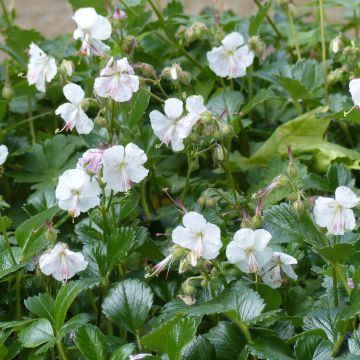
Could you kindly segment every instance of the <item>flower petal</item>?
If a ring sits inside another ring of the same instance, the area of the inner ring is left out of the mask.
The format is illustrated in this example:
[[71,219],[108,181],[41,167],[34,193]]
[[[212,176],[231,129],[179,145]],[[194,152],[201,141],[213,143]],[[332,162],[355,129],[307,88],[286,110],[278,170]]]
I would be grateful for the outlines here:
[[109,21],[106,17],[99,15],[97,15],[96,20],[89,28],[90,34],[91,37],[100,40],[106,40],[110,38],[112,30],[111,25]]
[[246,249],[255,246],[255,234],[253,230],[248,228],[244,228],[239,230],[234,234],[233,240],[237,242],[242,249]]
[[0,165],[3,165],[5,162],[7,158],[9,153],[8,149],[6,145],[0,145]]
[[335,192],[335,200],[342,206],[346,208],[350,208],[354,207],[359,203],[359,199],[357,196],[352,190],[345,186],[341,186],[337,188]]
[[230,263],[235,264],[237,264],[246,259],[247,259],[244,249],[241,244],[238,240],[232,240],[227,246],[226,251],[226,255]]
[[221,42],[226,49],[229,50],[234,50],[244,44],[244,39],[242,35],[240,33],[236,32],[232,32],[226,36],[225,37]]
[[186,107],[187,111],[191,113],[200,114],[206,111],[207,111],[207,109],[204,104],[204,100],[202,96],[198,95],[195,95],[187,97],[186,102]]
[[79,135],[80,134],[88,134],[92,131],[94,127],[94,123],[93,122],[85,113],[82,109],[80,109],[77,116],[76,121],[76,129]]
[[267,230],[261,229],[259,229],[255,231],[254,236],[255,236],[254,243],[255,248],[257,251],[261,251],[265,249],[269,243],[272,237],[272,236]]
[[98,16],[99,16],[96,12],[94,8],[88,7],[84,8],[81,8],[77,10],[74,14],[72,18],[76,23],[79,28],[87,30],[91,28],[91,27],[96,21]]
[[180,117],[182,115],[183,111],[183,103],[181,100],[174,98],[169,98],[171,99],[167,99],[165,102],[164,110],[166,115],[169,119],[176,119]]
[[85,94],[81,87],[78,85],[73,83],[69,83],[63,87],[63,91],[64,95],[72,104],[79,105],[83,100],[85,96]]
[[350,81],[349,86],[349,90],[351,94],[354,105],[360,106],[360,78],[358,78]]
[[147,157],[144,151],[139,147],[133,143],[130,143],[126,145],[125,150],[125,160],[127,164],[132,165],[140,165],[144,164],[147,160]]
[[207,223],[205,218],[200,214],[196,212],[193,211],[186,213],[183,218],[182,221],[185,227],[191,230],[196,232],[200,232],[203,231]]

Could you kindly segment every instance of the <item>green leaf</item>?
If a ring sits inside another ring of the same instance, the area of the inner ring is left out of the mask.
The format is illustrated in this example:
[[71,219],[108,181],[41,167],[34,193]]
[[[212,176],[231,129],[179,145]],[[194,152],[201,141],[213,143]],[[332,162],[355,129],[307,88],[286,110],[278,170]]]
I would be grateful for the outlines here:
[[53,324],[54,324],[55,303],[53,297],[48,293],[44,293],[25,299],[24,303],[27,309],[31,311],[34,314],[41,318],[44,318],[48,320]]
[[103,303],[102,308],[105,315],[112,321],[119,326],[124,327],[129,331],[133,333],[137,333],[141,329],[145,322],[149,311],[153,303],[153,294],[147,285],[143,282],[137,279],[127,279],[116,284],[109,292]]
[[311,334],[312,335],[306,335],[299,338],[296,342],[294,349],[295,355],[297,360],[315,360],[332,359],[332,350],[333,346],[329,341],[324,339],[320,336]]
[[59,176],[66,170],[69,169],[74,168],[80,155],[76,150],[84,145],[79,137],[70,135],[66,136],[61,134],[45,140],[43,144],[34,144],[19,160],[18,169],[15,171],[11,171],[7,172],[7,175],[12,176],[16,182],[25,183],[33,183],[35,188],[52,186],[53,188],[57,184]]
[[348,340],[349,350],[351,354],[356,355],[360,355],[360,330],[359,328],[355,330],[354,330],[352,334],[350,339]]
[[81,313],[74,316],[65,323],[61,328],[61,333],[65,335],[70,332],[77,330],[80,327],[91,321],[93,317],[90,315],[85,313]]
[[50,322],[46,319],[36,319],[36,320],[19,332],[19,339],[23,347],[28,348],[34,348],[40,345],[50,341],[54,341],[54,334],[53,329]]
[[128,195],[124,197],[119,201],[120,207],[120,212],[117,219],[119,223],[128,217],[137,207],[139,203],[140,197],[139,193],[137,192],[133,192]]
[[316,249],[317,252],[324,257],[332,262],[340,262],[344,260],[349,256],[355,254],[356,252],[353,245],[348,243],[338,243],[333,245]]
[[315,115],[325,109],[323,108],[317,108],[279,126],[258,150],[250,158],[245,158],[235,154],[231,156],[231,164],[232,168],[242,172],[245,170],[255,166],[263,166],[272,158],[277,155],[287,157],[287,145],[291,145],[295,157],[306,155],[312,157],[312,167],[320,172],[325,172],[331,163],[335,161],[341,161],[349,167],[356,169],[360,168],[360,159],[357,151],[349,149],[333,143],[326,141],[323,136],[329,124],[330,119],[324,119]]
[[128,118],[127,124],[130,129],[131,129],[138,125],[138,124],[142,119],[149,104],[150,98],[150,93],[146,92],[144,88],[140,88],[134,95],[131,100],[131,106]]
[[221,89],[211,96],[207,105],[207,108],[216,116],[232,116],[235,112],[239,112],[241,106],[244,100],[243,96],[240,92],[236,91],[225,90]]
[[236,325],[230,322],[226,321],[221,321],[206,334],[205,335],[213,345],[215,349],[216,353],[216,359],[221,360],[232,360],[236,359],[239,353],[241,352],[245,345],[246,341],[242,334]]
[[111,356],[110,360],[128,360],[129,356],[129,355],[133,354],[136,350],[136,348],[135,344],[131,343],[130,343],[122,346],[113,352]]
[[60,209],[56,206],[39,213],[27,220],[18,227],[15,232],[15,236],[17,241],[19,245],[22,249],[22,259],[26,259],[32,256],[36,253],[42,250],[46,245],[47,241],[43,235],[46,229],[46,222],[51,220],[55,216]]
[[194,337],[196,333],[197,327],[201,321],[201,317],[184,317],[171,328],[166,341],[167,345],[167,353],[170,360],[179,360],[180,358],[181,352],[185,345],[191,342]]
[[113,229],[109,237],[107,245],[107,258],[108,268],[111,269],[115,265],[119,263],[124,260],[127,255],[127,253],[130,249],[134,243],[136,234],[134,229],[129,227],[123,227],[121,228]]
[[[26,266],[28,264],[25,262],[18,264],[13,264],[13,260],[8,250],[9,249],[5,249],[1,251],[0,252],[0,279],[1,279],[14,272]],[[15,258],[15,262],[19,262],[21,257],[22,252],[20,248],[18,247],[12,247],[12,252]]]
[[85,358],[89,360],[107,360],[108,358],[107,354],[108,350],[105,336],[95,325],[87,324],[80,328],[76,333],[75,339],[75,343],[77,347]]
[[269,337],[263,336],[255,339],[252,343],[248,345],[249,353],[258,359],[275,360],[292,360],[291,351],[289,347],[285,342],[278,338],[274,337]]
[[263,23],[265,18],[271,7],[272,3],[273,2],[269,1],[264,3],[263,3],[259,9],[256,15],[251,18],[249,28],[249,34],[250,36],[257,35],[261,24]]
[[246,103],[242,109],[241,110],[241,115],[243,116],[247,114],[251,111],[258,105],[268,100],[273,93],[271,89],[260,89],[253,98],[252,98],[248,101]]
[[320,246],[326,243],[324,237],[317,229],[307,212],[305,211],[298,213],[290,204],[282,203],[283,204],[273,206],[265,211],[264,214],[263,227],[272,234],[272,243],[285,243],[290,242],[307,243],[316,246]]
[[65,320],[68,311],[71,305],[77,296],[90,285],[84,281],[78,281],[72,281],[67,283],[61,287],[57,294],[55,301],[55,329],[59,330],[63,324]]
[[215,349],[211,342],[204,336],[200,335],[193,338],[191,342],[186,345],[182,350],[181,355],[181,360],[211,360],[216,358]]

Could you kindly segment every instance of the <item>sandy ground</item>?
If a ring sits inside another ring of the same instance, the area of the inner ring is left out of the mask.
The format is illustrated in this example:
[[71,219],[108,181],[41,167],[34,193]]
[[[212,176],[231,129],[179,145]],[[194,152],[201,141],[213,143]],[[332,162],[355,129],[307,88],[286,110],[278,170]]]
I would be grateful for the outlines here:
[[[17,16],[16,23],[23,28],[33,28],[41,32],[47,37],[52,37],[67,32],[71,32],[74,27],[74,23],[71,19],[72,13],[71,7],[67,0],[12,0],[15,4],[15,8]],[[225,9],[230,8],[234,9],[238,14],[248,14],[252,12],[253,6],[252,0],[217,0],[217,4],[220,2]],[[199,1],[183,0],[187,12],[192,13],[196,13],[206,5],[213,5],[214,1],[203,0]],[[156,2],[162,4],[166,3],[166,0]]]

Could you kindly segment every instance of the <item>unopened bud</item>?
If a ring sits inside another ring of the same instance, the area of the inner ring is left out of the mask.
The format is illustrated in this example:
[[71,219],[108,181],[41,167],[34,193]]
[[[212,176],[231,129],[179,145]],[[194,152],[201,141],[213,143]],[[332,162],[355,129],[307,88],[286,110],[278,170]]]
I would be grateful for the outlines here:
[[84,98],[82,102],[81,101],[81,106],[84,112],[86,112],[88,110],[89,106],[89,100],[88,98]]
[[329,84],[334,84],[334,83],[342,81],[342,79],[344,74],[344,70],[343,68],[339,68],[332,71],[328,74],[328,80]]
[[124,52],[128,54],[131,54],[138,45],[136,38],[133,36],[127,36],[124,42],[123,49]]
[[194,30],[196,38],[198,39],[202,37],[202,36],[208,32],[208,27],[202,22],[195,22],[192,26]]
[[215,200],[212,198],[208,197],[206,200],[205,206],[208,208],[213,208],[216,204]]
[[288,173],[292,178],[296,178],[297,176],[297,169],[296,164],[292,161],[291,161],[288,166]]
[[141,71],[144,76],[149,77],[154,77],[155,73],[154,67],[150,64],[145,63],[141,63],[138,67]]
[[186,256],[187,252],[185,249],[178,245],[174,245],[171,251],[174,259],[180,259]]
[[201,114],[201,120],[204,124],[208,125],[212,123],[213,121],[213,117],[210,111],[205,111],[205,112]]
[[189,135],[188,139],[191,140],[189,141],[195,144],[198,144],[200,140],[200,136],[197,133],[193,132]]
[[180,78],[182,71],[183,73],[181,66],[178,64],[173,64],[170,68],[170,79],[174,81],[178,81]]
[[60,66],[60,73],[61,73],[66,77],[71,77],[74,71],[74,64],[71,60],[63,59]]
[[217,144],[214,149],[212,155],[212,159],[213,157],[214,162],[222,162],[224,159],[224,154],[223,149],[221,145]]
[[2,91],[2,97],[6,100],[11,100],[15,94],[15,92],[11,85],[7,83],[4,84]]
[[202,129],[202,133],[204,137],[212,137],[214,133],[217,129],[215,126],[211,125],[207,126],[206,126]]
[[234,129],[233,129],[232,125],[228,124],[226,125],[222,128],[222,133],[223,131],[224,136],[228,136],[233,134],[234,133]]
[[103,116],[99,115],[98,115],[95,120],[96,125],[100,127],[105,127],[107,126],[107,122],[105,118]]
[[305,206],[303,201],[301,199],[297,199],[293,204],[294,207],[297,212],[300,213],[304,210]]
[[216,41],[220,43],[223,39],[225,35],[223,30],[219,28],[218,28],[215,33],[215,37]]
[[248,43],[249,48],[254,51],[257,56],[261,59],[263,59],[266,47],[264,42],[261,40],[259,36],[253,36],[249,38]]
[[343,39],[341,35],[338,35],[330,41],[330,50],[335,54],[336,54],[343,49]]
[[244,217],[241,223],[241,228],[252,228],[252,219],[251,219],[248,217],[245,218]]
[[201,282],[201,287],[206,288],[208,287],[209,282],[207,278],[204,278]]
[[193,26],[191,26],[185,30],[185,32],[184,36],[187,43],[189,43],[195,40],[196,39],[195,32]]
[[204,207],[206,203],[206,197],[202,195],[203,196],[200,196],[197,200],[197,202],[200,207]]
[[182,71],[180,74],[180,81],[181,83],[186,85],[190,83],[191,81],[191,74],[187,71]]
[[55,243],[57,238],[57,232],[56,228],[53,227],[52,224],[49,224],[45,233],[45,236],[47,240],[51,243]]
[[262,223],[262,219],[261,215],[257,214],[259,215],[255,215],[251,220],[251,228],[256,229],[260,227],[261,227]]
[[113,15],[113,19],[118,20],[123,20],[127,19],[128,16],[127,15],[125,11],[121,9],[118,8],[114,11]]
[[182,285],[182,291],[184,294],[184,295],[192,297],[196,294],[197,291],[195,287],[191,285],[188,281],[185,281]]

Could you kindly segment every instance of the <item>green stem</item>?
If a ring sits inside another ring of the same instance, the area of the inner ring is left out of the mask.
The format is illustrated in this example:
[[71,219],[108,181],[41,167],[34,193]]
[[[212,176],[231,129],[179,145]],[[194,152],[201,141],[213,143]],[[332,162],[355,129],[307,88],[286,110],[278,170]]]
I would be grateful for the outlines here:
[[19,271],[16,276],[15,290],[16,296],[16,318],[17,320],[21,320],[22,315],[21,310],[21,288],[20,290],[21,283],[22,271]]
[[158,19],[161,26],[167,35],[169,39],[173,42],[177,49],[191,62],[202,70],[203,66],[185,50],[179,43],[177,39],[173,33],[167,29],[164,19],[161,13],[157,8],[153,2],[152,0],[147,0],[148,3],[155,13]]
[[355,8],[353,11],[354,18],[354,22],[355,32],[356,39],[359,39],[359,25],[357,13],[356,9]]
[[7,21],[8,26],[11,26],[12,25],[11,20],[9,16],[8,12],[5,5],[4,0],[0,0],[0,4],[6,23]]
[[15,264],[16,266],[16,260],[13,253],[9,238],[6,231],[5,225],[3,221],[3,217],[0,215],[1,228],[2,230],[3,238],[5,239],[6,245],[8,251],[10,256],[14,266]]
[[301,60],[301,56],[300,47],[298,41],[297,33],[295,27],[294,22],[293,15],[288,5],[286,12],[287,12],[287,14],[290,26],[290,28],[292,36],[296,51],[297,59],[300,60]]
[[138,348],[139,351],[141,351],[141,344],[140,337],[138,332],[137,331],[135,335],[136,337],[136,341]]
[[332,355],[334,358],[337,354],[339,350],[344,338],[344,334],[341,334],[338,338],[332,350]]
[[144,87],[143,88],[144,92],[145,91],[151,96],[160,102],[163,103],[166,101],[164,100],[150,91]]
[[243,334],[248,344],[252,342],[252,339],[250,331],[247,325],[246,325],[239,320],[234,321],[239,328]]
[[56,342],[57,348],[59,353],[60,359],[65,360],[67,360],[67,358],[64,348],[63,348],[61,340],[60,340]]
[[[281,33],[277,28],[275,24],[272,20],[269,15],[266,15],[266,18],[270,25],[273,29],[274,31],[280,39],[284,37],[282,35]],[[259,1],[260,0],[254,0],[255,3],[260,10],[263,6]]]
[[338,299],[338,295],[337,280],[336,267],[335,269],[336,264],[333,264],[332,266],[332,270],[333,288],[333,294],[335,307],[337,307],[339,304]]
[[326,102],[328,105],[328,89],[327,74],[327,70],[326,57],[327,59],[326,52],[326,48],[325,27],[324,13],[323,4],[323,0],[319,0],[320,23],[321,35],[322,55],[322,66],[324,82],[324,89]]
[[293,102],[293,104],[298,115],[301,115],[302,114],[302,110],[300,104],[299,105],[299,100],[295,98],[292,98]]
[[145,181],[142,181],[141,184],[140,188],[141,196],[141,202],[145,215],[147,221],[151,220],[151,213],[147,202],[146,195],[146,186]]
[[223,143],[221,143],[222,150],[224,155],[224,162],[222,165],[223,168],[226,174],[232,190],[234,198],[234,201],[237,205],[237,192],[234,180],[232,175],[230,163],[227,150],[226,149]]
[[338,278],[345,289],[347,293],[348,296],[352,295],[351,294],[351,290],[349,286],[346,278],[343,271],[342,270],[338,263],[334,263],[332,264],[336,271],[337,277]]
[[182,199],[183,203],[185,203],[185,199],[188,191],[190,180],[191,173],[192,169],[192,165],[193,157],[192,151],[188,151],[188,156],[187,160],[188,164],[186,178],[184,187],[182,195]]
[[36,143],[36,137],[35,132],[33,119],[32,114],[31,93],[28,93],[27,98],[28,107],[28,111],[29,119],[32,119],[30,120],[29,121],[29,127],[31,139],[32,146],[33,145]]

